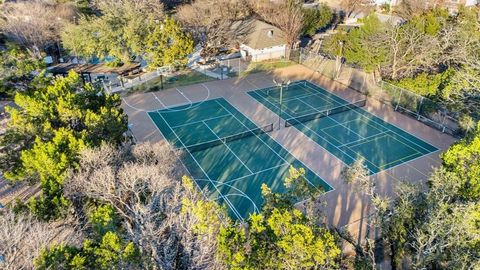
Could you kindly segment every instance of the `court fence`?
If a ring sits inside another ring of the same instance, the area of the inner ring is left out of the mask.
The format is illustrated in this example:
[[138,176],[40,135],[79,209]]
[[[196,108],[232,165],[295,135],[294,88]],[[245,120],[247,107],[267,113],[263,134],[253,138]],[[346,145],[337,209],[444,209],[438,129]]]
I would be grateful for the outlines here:
[[218,66],[211,71],[222,75],[220,79],[225,79],[233,77],[239,77],[244,76],[255,73],[272,71],[278,68],[285,67],[290,65],[295,64],[295,62],[284,57],[274,57],[276,56],[269,53],[265,53],[245,58],[241,57],[226,59],[218,59]]
[[370,74],[358,68],[338,61],[328,56],[307,50],[302,49],[298,51],[298,63],[303,65],[333,80],[369,97],[391,106],[397,111],[442,132],[458,138],[462,137],[466,134],[459,122],[459,117],[458,113],[451,112],[445,105],[415,93],[382,80],[378,81],[373,74]]

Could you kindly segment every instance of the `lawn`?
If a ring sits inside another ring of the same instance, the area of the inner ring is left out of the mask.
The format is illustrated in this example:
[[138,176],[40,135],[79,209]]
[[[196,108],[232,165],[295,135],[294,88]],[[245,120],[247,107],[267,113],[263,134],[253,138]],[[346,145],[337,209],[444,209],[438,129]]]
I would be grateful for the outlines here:
[[[215,80],[215,79],[207,76],[197,71],[187,70],[175,76],[167,77],[162,77],[164,78],[159,77],[152,79],[138,86],[133,87],[128,90],[128,93],[136,93],[143,92],[158,91],[158,90],[189,85],[204,82]],[[163,88],[162,85],[162,79],[163,81]]]
[[240,76],[246,76],[253,73],[262,72],[266,72],[271,71],[276,69],[290,66],[295,64],[295,62],[287,60],[279,60],[277,61],[272,61],[252,62],[250,63],[245,70],[240,73]]

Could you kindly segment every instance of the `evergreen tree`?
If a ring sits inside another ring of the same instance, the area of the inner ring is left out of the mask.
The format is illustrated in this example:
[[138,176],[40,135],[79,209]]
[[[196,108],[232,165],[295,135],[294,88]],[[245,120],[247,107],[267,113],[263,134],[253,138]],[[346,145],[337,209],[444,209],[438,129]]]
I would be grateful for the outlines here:
[[154,26],[152,32],[148,35],[146,45],[146,53],[147,51],[150,66],[155,67],[159,67],[167,65],[179,66],[183,66],[187,64],[187,56],[194,50],[193,41],[189,34],[185,33],[173,18],[168,17],[161,23],[159,23]]
[[2,151],[0,157],[0,165],[7,180],[14,181],[29,180],[33,182],[40,181],[43,193],[39,200],[33,200],[30,204],[32,210],[42,218],[57,217],[64,209],[67,203],[62,194],[62,184],[68,169],[74,168],[80,151],[86,147],[99,146],[103,141],[118,144],[125,140],[123,135],[126,130],[127,122],[126,116],[119,107],[121,101],[118,96],[106,94],[102,89],[89,84],[82,85],[79,75],[72,72],[65,78],[57,79],[50,85],[31,92],[17,93],[15,97],[15,102],[18,107],[6,108],[10,116],[6,132],[1,138]]

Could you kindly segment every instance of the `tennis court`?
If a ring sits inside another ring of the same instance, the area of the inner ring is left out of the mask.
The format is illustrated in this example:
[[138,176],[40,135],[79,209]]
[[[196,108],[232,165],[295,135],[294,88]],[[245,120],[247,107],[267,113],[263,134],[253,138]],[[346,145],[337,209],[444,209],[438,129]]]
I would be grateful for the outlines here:
[[285,120],[285,127],[294,127],[303,133],[322,147],[340,159],[346,164],[350,165],[360,156],[365,157],[365,164],[370,172],[374,174],[386,169],[394,167],[438,150],[437,148],[397,127],[388,123],[360,108],[366,105],[366,100],[361,100],[354,102],[349,102],[307,81],[296,81],[283,89],[282,105],[280,108],[280,87],[271,87],[248,92],[249,95],[274,112]]
[[264,182],[275,192],[285,192],[283,181],[288,175],[288,169],[292,166],[306,169],[306,181],[320,190],[329,191],[333,188],[294,157],[271,137],[268,133],[273,130],[273,124],[262,127],[258,126],[233,107],[228,101],[222,98],[205,101],[147,113],[163,135],[174,148],[185,150],[182,161],[197,184],[199,188],[206,191],[208,197],[228,206],[229,213],[233,218],[244,219],[251,213],[259,211],[263,201],[261,193],[261,186]]

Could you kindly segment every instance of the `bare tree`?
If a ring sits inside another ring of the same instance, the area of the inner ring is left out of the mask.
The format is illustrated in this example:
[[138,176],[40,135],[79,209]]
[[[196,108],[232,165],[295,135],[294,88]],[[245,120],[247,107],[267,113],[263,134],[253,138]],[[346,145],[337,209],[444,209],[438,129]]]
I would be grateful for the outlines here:
[[[415,15],[420,14],[426,10],[429,6],[426,1],[410,0],[401,0],[399,4],[394,8],[393,12],[397,15],[406,19],[410,18]],[[435,1],[431,1],[429,2],[434,2],[432,6],[436,4],[436,2],[440,2],[443,0],[437,0]]]
[[283,31],[285,35],[285,40],[289,49],[292,49],[294,45],[298,40],[303,28],[304,16],[302,9],[302,2],[298,0],[281,0],[273,2],[271,1],[264,0],[262,1],[255,1],[251,4],[253,8],[260,16],[264,20],[271,23]]
[[345,231],[337,229],[337,231],[342,238],[354,246],[358,258],[362,260],[369,265],[370,265],[371,269],[376,269],[375,256],[374,252],[375,246],[375,240],[372,239],[371,230],[374,226],[379,224],[380,218],[383,212],[385,212],[389,203],[387,199],[381,197],[376,190],[376,185],[369,176],[369,173],[364,164],[365,160],[363,157],[359,157],[350,167],[346,167],[342,172],[342,177],[346,183],[358,185],[361,192],[365,193],[370,199],[374,209],[371,214],[368,214],[366,221],[366,230],[364,243],[356,243],[354,239]]
[[343,11],[345,15],[344,14],[345,19],[346,19],[356,14],[361,12],[365,12],[372,8],[375,4],[375,1],[369,0],[343,0],[340,2],[340,6]]
[[[148,265],[157,266],[163,269],[183,269],[190,268],[197,269],[214,268],[217,263],[215,257],[216,239],[220,226],[217,207],[203,199],[195,189],[192,182],[185,178],[183,184],[180,180],[180,175],[184,172],[178,160],[180,154],[175,152],[166,144],[142,144],[134,147],[129,146],[118,149],[105,145],[98,149],[88,150],[83,153],[80,164],[80,170],[72,174],[65,187],[68,196],[77,202],[83,197],[106,202],[112,205],[123,221],[123,225],[130,240],[134,242],[146,260]],[[207,225],[208,230],[200,230],[195,226],[201,226],[199,220]],[[201,215],[195,210],[198,205],[202,206]],[[201,220],[202,216],[207,217],[209,221]]]
[[197,43],[203,47],[203,54],[207,57],[214,55],[219,49],[235,47],[245,33],[245,26],[241,26],[245,19],[249,16],[251,12],[246,0],[196,0],[191,4],[180,6],[177,11],[177,17],[189,31],[195,39]]
[[63,25],[74,17],[76,13],[75,8],[69,4],[57,4],[51,1],[45,0],[33,0],[29,1],[21,0],[23,1],[8,2],[1,4],[0,11],[0,28],[5,34],[9,38],[28,49],[33,56],[40,58],[40,52],[45,49],[48,45],[55,43],[59,40],[59,32]]
[[16,214],[10,209],[5,209],[0,212],[0,254],[3,258],[3,263],[0,259],[0,268],[5,269],[33,269],[34,260],[39,254],[42,249],[47,247],[54,242],[57,243],[74,244],[78,243],[81,237],[80,230],[75,229],[75,226],[71,226],[68,221],[60,221],[53,223],[47,223],[39,221],[33,216],[26,214]]

